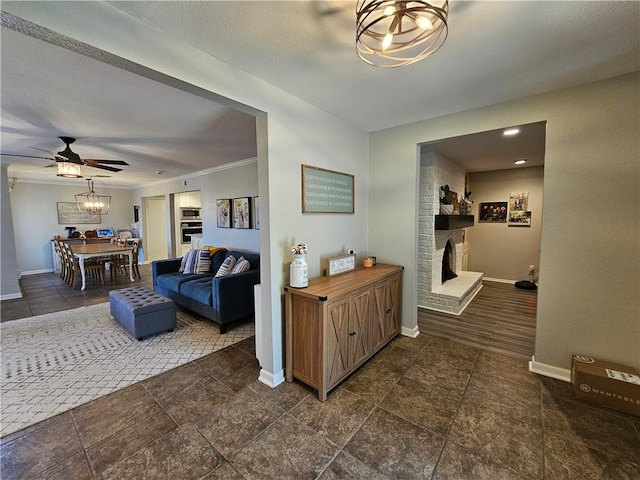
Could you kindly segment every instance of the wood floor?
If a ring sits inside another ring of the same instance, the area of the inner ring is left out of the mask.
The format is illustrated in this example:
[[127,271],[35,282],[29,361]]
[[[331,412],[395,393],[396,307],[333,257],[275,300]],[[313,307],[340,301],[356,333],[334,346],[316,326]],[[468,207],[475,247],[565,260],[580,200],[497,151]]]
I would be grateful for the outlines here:
[[514,357],[530,359],[534,352],[536,322],[537,290],[521,290],[510,284],[488,281],[484,280],[482,288],[475,298],[459,316],[418,308],[418,324],[421,332]]

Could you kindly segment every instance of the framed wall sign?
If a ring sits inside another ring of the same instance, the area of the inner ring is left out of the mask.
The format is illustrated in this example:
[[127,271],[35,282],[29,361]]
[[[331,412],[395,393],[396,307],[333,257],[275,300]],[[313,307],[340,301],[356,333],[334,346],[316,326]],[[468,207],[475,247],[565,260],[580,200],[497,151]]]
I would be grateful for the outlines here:
[[327,264],[326,276],[332,276],[354,270],[356,267],[356,258],[355,254],[348,254],[350,255],[345,255],[334,257],[328,259]]
[[302,213],[346,213],[353,214],[355,210],[354,205],[354,175],[334,171],[302,164]]
[[57,202],[58,224],[61,225],[86,224],[101,224],[101,214],[92,214],[84,210],[80,210],[77,203],[73,202]]

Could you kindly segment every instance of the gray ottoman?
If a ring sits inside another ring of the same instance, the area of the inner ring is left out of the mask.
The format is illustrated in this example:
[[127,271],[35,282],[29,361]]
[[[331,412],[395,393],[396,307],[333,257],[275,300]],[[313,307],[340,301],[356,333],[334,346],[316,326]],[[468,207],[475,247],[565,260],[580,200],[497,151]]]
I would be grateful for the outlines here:
[[176,327],[176,309],[173,301],[155,292],[144,287],[132,287],[128,288],[110,291],[110,313],[132,336],[139,340],[145,337],[172,330]]

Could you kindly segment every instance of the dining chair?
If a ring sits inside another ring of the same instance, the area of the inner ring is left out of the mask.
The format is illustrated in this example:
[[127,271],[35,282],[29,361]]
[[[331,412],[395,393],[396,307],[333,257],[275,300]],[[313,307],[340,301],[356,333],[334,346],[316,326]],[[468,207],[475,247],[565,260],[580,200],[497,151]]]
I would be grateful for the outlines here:
[[[65,243],[61,243],[65,266],[65,280],[68,285],[73,288],[75,287],[76,280],[81,277],[79,261],[73,254],[70,246]],[[98,259],[88,259],[84,261],[85,279],[92,278],[100,281],[104,287],[105,271],[105,266],[103,262]]]

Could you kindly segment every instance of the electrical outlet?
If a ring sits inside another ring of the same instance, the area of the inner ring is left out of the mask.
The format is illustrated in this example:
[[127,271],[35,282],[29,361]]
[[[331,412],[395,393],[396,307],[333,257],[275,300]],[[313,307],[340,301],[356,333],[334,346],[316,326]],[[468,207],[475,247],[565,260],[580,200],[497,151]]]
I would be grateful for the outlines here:
[[529,265],[529,272],[531,272],[535,271],[535,265]]

